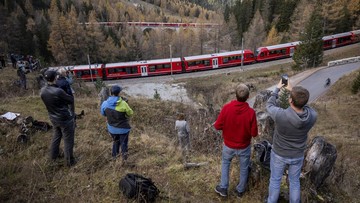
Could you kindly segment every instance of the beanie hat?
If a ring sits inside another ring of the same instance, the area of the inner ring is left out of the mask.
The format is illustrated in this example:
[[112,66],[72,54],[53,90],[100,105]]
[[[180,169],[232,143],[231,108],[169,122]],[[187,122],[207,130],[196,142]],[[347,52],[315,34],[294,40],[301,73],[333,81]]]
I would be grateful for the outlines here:
[[53,70],[49,70],[45,72],[44,75],[45,79],[49,82],[53,82],[55,80],[57,73],[57,72]]
[[121,92],[122,88],[118,85],[113,85],[111,88],[111,94],[116,95],[117,95]]

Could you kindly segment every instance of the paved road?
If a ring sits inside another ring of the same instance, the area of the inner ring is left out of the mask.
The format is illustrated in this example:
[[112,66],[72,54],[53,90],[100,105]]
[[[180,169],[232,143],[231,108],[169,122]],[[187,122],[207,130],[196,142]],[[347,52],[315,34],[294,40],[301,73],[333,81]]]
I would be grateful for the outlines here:
[[360,62],[356,63],[352,63],[338,66],[336,66],[320,69],[311,75],[300,82],[299,85],[300,85],[306,88],[310,91],[310,95],[309,102],[313,102],[323,94],[324,94],[329,87],[324,87],[326,78],[330,78],[331,80],[331,84],[330,86],[335,83],[338,79],[345,75],[350,73],[360,68]]
[[[311,69],[303,72],[291,77],[290,79],[292,86],[299,85],[304,87],[309,90],[310,94],[309,103],[313,102],[323,94],[324,94],[329,87],[335,83],[338,79],[344,75],[351,73],[351,72],[360,68],[360,62],[356,63],[352,63],[338,66],[328,67],[320,67],[315,69]],[[331,78],[331,85],[328,87],[324,87],[326,78]],[[250,106],[253,106],[255,98],[249,98],[248,102]],[[272,91],[275,89],[276,85],[266,88]]]

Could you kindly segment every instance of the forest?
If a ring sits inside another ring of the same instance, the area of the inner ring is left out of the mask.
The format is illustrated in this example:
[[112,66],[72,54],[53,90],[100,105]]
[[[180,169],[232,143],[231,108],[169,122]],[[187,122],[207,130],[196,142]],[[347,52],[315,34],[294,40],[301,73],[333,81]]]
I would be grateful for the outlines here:
[[[219,1],[209,0],[191,0],[187,1],[175,0],[123,0],[119,1],[105,0],[0,0],[0,52],[8,54],[13,53],[24,55],[32,55],[40,59],[42,63],[51,66],[88,64],[88,59],[93,63],[104,63],[169,58],[169,45],[172,45],[172,57],[181,57],[241,49],[243,40],[243,47],[252,50],[260,46],[271,45],[299,40],[307,22],[315,11],[320,14],[321,24],[318,28],[323,35],[335,34],[360,28],[360,0],[325,0],[321,1],[307,0],[226,0]],[[96,24],[96,22],[164,22],[215,23],[221,26],[210,30],[202,29],[185,29],[181,28],[177,31],[171,30],[152,29],[143,31],[138,27],[122,25],[108,26]]]

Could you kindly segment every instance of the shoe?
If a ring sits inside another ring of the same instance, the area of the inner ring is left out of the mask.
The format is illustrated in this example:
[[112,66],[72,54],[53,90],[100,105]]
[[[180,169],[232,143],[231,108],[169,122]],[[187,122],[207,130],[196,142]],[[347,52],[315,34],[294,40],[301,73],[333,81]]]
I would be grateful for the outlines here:
[[227,195],[227,189],[221,188],[218,184],[215,189],[215,192],[219,194],[219,195],[223,197],[227,197],[228,193]]
[[246,192],[239,192],[239,191],[235,189],[235,194],[236,192],[237,197],[241,198],[244,194]]

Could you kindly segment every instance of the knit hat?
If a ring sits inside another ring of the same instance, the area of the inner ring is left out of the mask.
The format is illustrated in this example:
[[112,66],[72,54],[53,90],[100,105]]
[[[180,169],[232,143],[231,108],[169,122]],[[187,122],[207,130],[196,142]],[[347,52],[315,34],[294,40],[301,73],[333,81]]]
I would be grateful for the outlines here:
[[111,94],[116,95],[117,95],[121,92],[122,88],[118,85],[113,85],[111,88]]
[[53,82],[55,80],[57,73],[57,72],[53,70],[49,70],[45,72],[44,75],[45,79],[49,82]]

